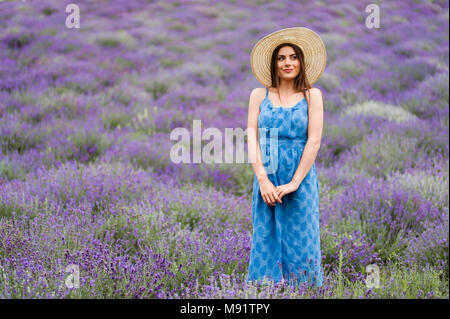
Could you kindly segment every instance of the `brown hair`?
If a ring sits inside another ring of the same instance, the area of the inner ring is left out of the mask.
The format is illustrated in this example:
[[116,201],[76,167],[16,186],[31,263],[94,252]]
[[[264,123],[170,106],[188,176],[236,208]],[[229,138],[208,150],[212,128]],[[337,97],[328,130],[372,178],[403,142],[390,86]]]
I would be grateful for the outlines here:
[[280,83],[280,78],[277,72],[277,60],[278,54],[280,49],[286,46],[289,46],[293,48],[297,56],[300,60],[300,72],[294,80],[294,89],[299,92],[302,92],[309,106],[309,97],[307,97],[306,92],[307,90],[309,95],[309,91],[312,87],[308,80],[306,76],[305,69],[304,56],[303,52],[300,47],[294,44],[290,43],[282,43],[275,48],[272,54],[271,61],[271,87],[277,88]]

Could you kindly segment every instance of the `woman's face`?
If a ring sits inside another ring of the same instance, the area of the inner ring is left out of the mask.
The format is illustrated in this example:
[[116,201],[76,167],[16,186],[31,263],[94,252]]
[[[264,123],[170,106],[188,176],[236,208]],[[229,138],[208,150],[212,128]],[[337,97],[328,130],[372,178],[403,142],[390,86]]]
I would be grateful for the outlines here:
[[[277,58],[277,69],[279,77],[283,79],[288,79],[290,80],[295,78],[299,74],[300,70],[300,63],[299,58],[292,47],[286,46],[279,50]],[[286,70],[290,70],[289,72]]]

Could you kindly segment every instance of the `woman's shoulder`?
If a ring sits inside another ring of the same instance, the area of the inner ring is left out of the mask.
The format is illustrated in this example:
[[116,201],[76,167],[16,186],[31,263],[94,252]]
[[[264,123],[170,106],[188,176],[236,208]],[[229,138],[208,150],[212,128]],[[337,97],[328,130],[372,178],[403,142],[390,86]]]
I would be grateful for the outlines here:
[[254,88],[251,93],[252,94],[258,95],[263,93],[265,95],[267,88],[265,87],[257,87],[259,88]]
[[313,87],[308,90],[311,94],[320,94],[321,92],[319,88]]
[[261,101],[265,98],[266,92],[266,87],[257,87],[259,88],[254,88],[251,93],[251,97],[253,97],[258,100],[262,100]]
[[257,106],[261,105],[265,98],[265,92],[266,88],[254,88],[251,93],[250,95],[249,102],[250,108],[252,104],[255,108],[257,108]]

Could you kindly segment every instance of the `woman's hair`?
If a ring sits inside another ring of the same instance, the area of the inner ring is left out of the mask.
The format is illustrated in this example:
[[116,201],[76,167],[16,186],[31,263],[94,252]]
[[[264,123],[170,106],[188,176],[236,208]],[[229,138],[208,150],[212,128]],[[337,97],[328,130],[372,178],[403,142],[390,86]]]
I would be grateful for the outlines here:
[[300,47],[294,44],[290,43],[282,43],[275,48],[272,54],[271,61],[271,87],[277,88],[280,83],[280,78],[277,72],[277,60],[278,54],[280,49],[285,46],[289,46],[293,48],[296,54],[300,61],[300,72],[294,80],[294,87],[298,92],[302,92],[306,99],[309,106],[309,97],[307,97],[306,92],[307,90],[309,96],[309,91],[312,87],[308,81],[305,72],[304,54]]

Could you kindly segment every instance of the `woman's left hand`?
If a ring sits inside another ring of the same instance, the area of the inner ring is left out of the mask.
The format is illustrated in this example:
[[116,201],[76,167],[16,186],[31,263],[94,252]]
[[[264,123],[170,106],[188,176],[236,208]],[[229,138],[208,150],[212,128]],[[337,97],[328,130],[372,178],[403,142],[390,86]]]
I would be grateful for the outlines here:
[[298,189],[299,185],[300,184],[291,181],[290,183],[285,184],[277,186],[276,189],[278,195],[280,199],[285,195],[296,191]]

